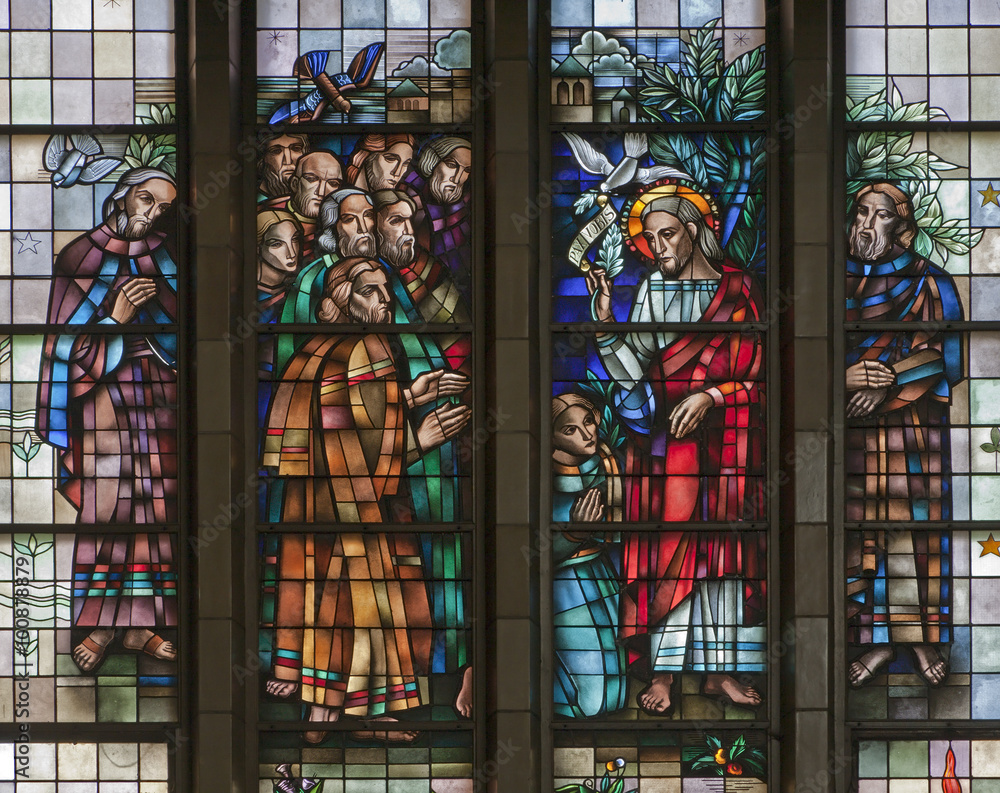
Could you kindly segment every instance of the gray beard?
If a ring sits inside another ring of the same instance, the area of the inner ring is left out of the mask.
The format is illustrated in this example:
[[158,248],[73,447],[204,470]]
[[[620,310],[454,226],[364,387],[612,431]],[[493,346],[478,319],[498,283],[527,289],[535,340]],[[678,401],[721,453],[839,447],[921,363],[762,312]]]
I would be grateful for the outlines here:
[[340,254],[342,258],[359,257],[370,257],[375,255],[375,242],[373,233],[355,236],[340,241]]
[[879,235],[872,230],[873,237],[869,240],[861,237],[861,230],[856,226],[852,226],[849,242],[850,253],[856,259],[863,261],[874,261],[886,255],[892,249],[892,242],[888,237]]
[[436,202],[443,204],[452,204],[457,203],[461,200],[462,194],[462,189],[450,184],[445,184],[444,177],[436,174],[432,174],[429,184],[429,192]]
[[142,239],[147,235],[150,224],[144,217],[136,216],[130,218],[124,214],[118,213],[116,221],[116,230],[121,237],[130,240],[137,240]]
[[[393,243],[383,241],[379,252],[383,259],[392,266],[397,269],[405,267],[413,263],[416,257],[415,252],[414,237],[409,235],[405,235],[400,237]],[[407,241],[410,245],[408,253],[403,247]]]

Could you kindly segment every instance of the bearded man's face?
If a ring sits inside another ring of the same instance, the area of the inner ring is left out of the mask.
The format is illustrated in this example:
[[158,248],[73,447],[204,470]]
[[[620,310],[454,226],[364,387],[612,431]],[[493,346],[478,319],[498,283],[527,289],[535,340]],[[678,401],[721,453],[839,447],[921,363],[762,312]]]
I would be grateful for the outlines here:
[[412,224],[413,209],[406,201],[400,201],[395,204],[383,207],[377,215],[377,230],[379,249],[379,255],[393,267],[400,268],[412,264],[416,257],[415,242]]
[[360,274],[352,284],[352,290],[347,304],[348,313],[352,321],[363,324],[380,324],[389,322],[391,318],[389,305],[391,300],[386,274],[381,270],[371,270]]
[[176,187],[168,181],[163,179],[153,178],[129,188],[123,199],[119,201],[116,224],[116,229],[122,237],[132,240],[144,239],[152,230],[154,222],[169,209],[176,198]]
[[338,251],[343,258],[359,256],[368,258],[374,256],[376,252],[374,232],[374,211],[366,195],[355,194],[347,197],[340,203],[338,219],[335,225],[338,243]]
[[395,189],[403,180],[409,171],[413,155],[413,148],[405,142],[399,142],[382,152],[373,154],[364,163],[366,180],[370,191],[386,189]]
[[464,191],[464,187],[471,173],[471,149],[460,147],[455,149],[440,161],[431,173],[428,187],[431,195],[436,202],[443,204],[453,204],[460,201]]
[[900,221],[892,199],[884,193],[869,192],[860,198],[856,205],[855,217],[849,236],[849,250],[852,257],[861,261],[874,261],[884,256],[891,251],[896,237],[895,233]]

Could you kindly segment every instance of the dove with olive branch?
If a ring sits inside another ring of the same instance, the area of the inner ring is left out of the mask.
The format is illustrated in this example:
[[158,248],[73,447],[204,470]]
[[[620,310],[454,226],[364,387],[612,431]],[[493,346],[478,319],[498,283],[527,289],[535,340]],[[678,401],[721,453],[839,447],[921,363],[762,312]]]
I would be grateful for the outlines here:
[[[648,153],[648,140],[645,133],[625,133],[623,140],[624,158],[615,165],[582,137],[574,133],[563,133],[581,169],[589,173],[606,177],[598,189],[585,191],[574,204],[574,213],[581,216],[596,204],[601,210],[578,233],[570,244],[568,255],[571,264],[585,273],[593,266],[604,269],[609,279],[614,279],[624,268],[624,260],[622,256],[623,238],[619,227],[617,210],[609,198],[610,194],[627,192],[631,186],[643,185],[669,177],[690,180],[688,175],[672,167],[657,165],[647,168],[639,165],[639,160]],[[586,257],[587,252],[603,233],[604,238],[596,261],[592,264]]]

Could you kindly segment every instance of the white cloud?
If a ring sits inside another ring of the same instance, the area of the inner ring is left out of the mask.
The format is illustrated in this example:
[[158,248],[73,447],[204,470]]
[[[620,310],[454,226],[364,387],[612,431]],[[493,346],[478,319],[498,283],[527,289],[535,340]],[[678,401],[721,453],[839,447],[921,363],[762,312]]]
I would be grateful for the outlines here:
[[390,76],[395,77],[427,77],[429,69],[432,76],[449,76],[449,71],[440,68],[436,63],[429,62],[425,57],[417,56],[412,59],[399,64]]
[[448,37],[438,40],[435,45],[435,55],[432,61],[444,70],[471,69],[471,36],[468,30],[455,30]]
[[593,30],[584,32],[581,36],[580,43],[574,47],[571,54],[582,56],[589,59],[594,60],[603,55],[619,54],[626,58],[631,58],[631,52],[614,38],[608,38],[600,31]]

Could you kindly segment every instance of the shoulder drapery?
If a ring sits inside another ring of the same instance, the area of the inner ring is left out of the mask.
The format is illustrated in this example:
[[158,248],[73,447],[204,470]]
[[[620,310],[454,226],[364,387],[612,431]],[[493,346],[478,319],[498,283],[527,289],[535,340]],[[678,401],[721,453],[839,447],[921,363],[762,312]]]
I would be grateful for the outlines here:
[[[759,333],[730,330],[714,333],[709,325],[714,322],[750,322],[760,320],[761,299],[753,276],[726,264],[716,295],[694,328],[663,349],[647,370],[647,379],[654,397],[655,413],[649,417],[651,432],[647,435],[630,431],[626,463],[626,521],[736,520],[757,517],[764,513],[762,469],[764,448],[763,385],[759,380],[764,367],[764,345]],[[669,433],[669,413],[679,402],[694,393],[707,393],[714,402],[697,430],[680,440]]]
[[291,359],[275,389],[267,419],[263,464],[276,467],[278,476],[300,480],[285,483],[283,512],[285,520],[332,520],[340,522],[383,522],[380,498],[397,492],[405,443],[403,402],[388,339],[374,333],[362,337],[314,336]]

